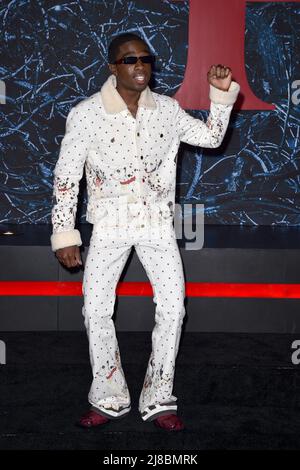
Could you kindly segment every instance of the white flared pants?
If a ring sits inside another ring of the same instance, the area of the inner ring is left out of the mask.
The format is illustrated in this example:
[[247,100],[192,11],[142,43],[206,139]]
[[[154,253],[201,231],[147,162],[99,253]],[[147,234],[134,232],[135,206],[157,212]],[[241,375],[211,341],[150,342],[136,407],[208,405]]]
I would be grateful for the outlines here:
[[122,367],[119,349],[113,319],[116,286],[133,245],[152,285],[154,295],[153,300],[156,305],[155,314],[155,324],[152,334],[152,349],[139,401],[139,411],[143,420],[151,421],[161,414],[177,413],[177,398],[172,394],[176,359],[185,311],[184,305],[185,289],[182,261],[174,232],[160,239],[152,239],[140,237],[114,240],[101,237],[100,233],[94,230],[91,239],[84,272],[83,285],[84,303],[82,311],[89,340],[89,348],[93,379],[88,398],[94,410],[110,418],[118,418],[128,413],[131,406],[130,395]]

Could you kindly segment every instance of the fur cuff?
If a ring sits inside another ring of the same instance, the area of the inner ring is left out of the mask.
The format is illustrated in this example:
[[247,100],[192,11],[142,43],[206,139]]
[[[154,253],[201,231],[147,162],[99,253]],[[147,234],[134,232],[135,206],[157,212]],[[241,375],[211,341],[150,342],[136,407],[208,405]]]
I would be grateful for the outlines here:
[[61,232],[57,233],[51,235],[51,241],[52,251],[55,251],[61,248],[77,245],[79,246],[83,244],[81,239],[80,232],[76,229],[73,230],[65,232]]
[[236,82],[232,81],[231,83],[228,91],[224,91],[217,88],[211,85],[210,86],[210,91],[209,96],[210,100],[216,104],[233,105],[235,102],[237,98],[238,94],[240,90],[240,85]]

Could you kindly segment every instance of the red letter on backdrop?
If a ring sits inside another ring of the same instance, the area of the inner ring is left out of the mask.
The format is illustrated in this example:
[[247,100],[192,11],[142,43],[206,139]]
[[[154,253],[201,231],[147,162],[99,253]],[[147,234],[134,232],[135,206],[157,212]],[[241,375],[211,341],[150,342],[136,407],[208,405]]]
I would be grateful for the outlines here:
[[[233,78],[241,85],[241,92],[235,108],[245,110],[273,110],[276,106],[264,102],[255,96],[250,87],[246,75],[244,58],[245,26],[246,0],[190,0],[188,49],[187,64],[183,83],[174,96],[183,108],[197,110],[209,109],[208,86],[206,75],[211,65],[220,63],[230,66],[233,72]],[[268,3],[264,0],[250,0],[252,1]],[[270,0],[270,2],[278,2],[283,0]],[[290,0],[294,2],[300,2],[300,0]]]

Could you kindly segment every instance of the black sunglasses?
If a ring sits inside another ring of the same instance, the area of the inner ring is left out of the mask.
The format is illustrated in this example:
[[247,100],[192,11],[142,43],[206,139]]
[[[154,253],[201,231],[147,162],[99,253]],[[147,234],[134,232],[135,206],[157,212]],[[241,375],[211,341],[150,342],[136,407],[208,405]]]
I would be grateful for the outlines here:
[[147,64],[154,64],[155,62],[155,56],[151,55],[148,55],[139,57],[134,56],[130,56],[124,57],[120,59],[115,61],[114,64],[135,64],[139,61],[137,60],[141,60],[142,63]]

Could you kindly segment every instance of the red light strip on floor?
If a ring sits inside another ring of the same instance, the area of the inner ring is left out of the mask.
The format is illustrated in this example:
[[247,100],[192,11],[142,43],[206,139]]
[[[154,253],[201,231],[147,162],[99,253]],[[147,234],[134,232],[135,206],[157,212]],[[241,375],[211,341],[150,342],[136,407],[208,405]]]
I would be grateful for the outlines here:
[[[188,282],[186,285],[186,297],[212,297],[216,298],[220,297],[239,298],[271,298],[294,299],[300,299],[300,284],[271,284],[233,283],[198,283]],[[82,282],[72,282],[16,281],[2,281],[0,284],[0,296],[82,296]],[[122,296],[152,296],[153,294],[151,286],[149,282],[122,282],[118,284],[116,294]]]

